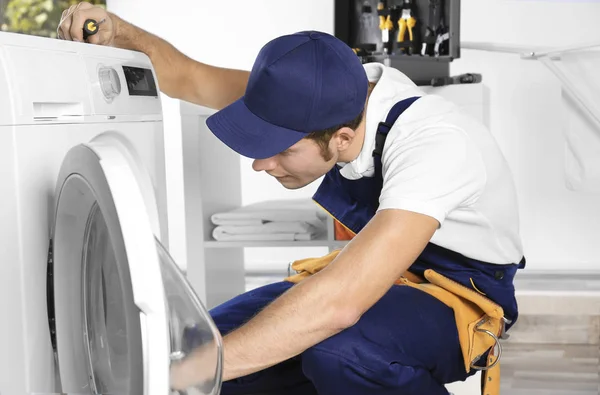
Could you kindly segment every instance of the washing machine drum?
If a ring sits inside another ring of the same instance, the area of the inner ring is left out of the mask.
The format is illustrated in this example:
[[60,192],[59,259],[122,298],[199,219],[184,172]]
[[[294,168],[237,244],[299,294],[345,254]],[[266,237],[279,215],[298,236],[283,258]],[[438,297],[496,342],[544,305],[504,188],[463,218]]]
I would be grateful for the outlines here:
[[131,147],[119,136],[107,135],[96,138],[92,143],[76,146],[67,154],[59,175],[49,274],[48,292],[52,334],[63,393],[92,394],[168,394],[170,390],[169,376],[170,364],[185,357],[199,346],[205,349],[206,380],[186,392],[190,394],[216,395],[220,392],[222,368],[222,345],[219,333],[209,315],[180,270],[156,236],[158,217],[150,179]]

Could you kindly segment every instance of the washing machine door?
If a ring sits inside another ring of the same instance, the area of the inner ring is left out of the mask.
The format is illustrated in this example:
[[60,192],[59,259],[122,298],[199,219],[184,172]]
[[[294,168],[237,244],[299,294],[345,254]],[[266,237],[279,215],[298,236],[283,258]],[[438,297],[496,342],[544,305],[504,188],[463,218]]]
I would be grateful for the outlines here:
[[73,147],[64,158],[57,185],[57,198],[52,244],[53,259],[49,286],[54,298],[55,342],[58,365],[63,393],[91,394],[164,395],[170,393],[171,387],[169,380],[171,363],[184,357],[199,346],[204,348],[205,380],[196,387],[187,389],[186,394],[215,395],[220,392],[222,367],[222,344],[218,330],[182,273],[158,240],[158,217],[150,179],[127,141],[115,133],[106,133],[89,143]]

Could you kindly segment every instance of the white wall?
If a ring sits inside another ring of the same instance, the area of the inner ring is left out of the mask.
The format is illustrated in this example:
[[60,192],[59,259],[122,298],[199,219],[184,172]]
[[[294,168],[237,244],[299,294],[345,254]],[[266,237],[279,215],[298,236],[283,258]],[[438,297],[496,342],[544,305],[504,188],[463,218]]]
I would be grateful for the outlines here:
[[[517,55],[488,53],[464,49],[461,58],[453,63],[452,72],[456,74],[469,71],[482,73],[484,82],[491,92],[491,129],[506,155],[514,174],[519,194],[522,236],[529,270],[600,270],[600,249],[598,225],[600,221],[600,200],[597,194],[569,190],[566,186],[565,173],[565,150],[564,127],[567,115],[562,101],[559,81],[539,61],[521,60]],[[596,22],[600,16],[600,1],[536,1],[462,0],[461,41],[483,41],[521,45],[552,47],[600,40],[600,25]],[[595,69],[600,68],[597,56]],[[600,146],[600,139],[595,142]]]

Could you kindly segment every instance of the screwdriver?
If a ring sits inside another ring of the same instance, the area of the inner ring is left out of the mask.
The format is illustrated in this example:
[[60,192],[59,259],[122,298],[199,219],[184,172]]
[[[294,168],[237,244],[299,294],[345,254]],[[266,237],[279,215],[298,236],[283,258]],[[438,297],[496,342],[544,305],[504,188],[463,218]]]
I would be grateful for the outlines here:
[[99,22],[97,22],[93,19],[88,19],[84,22],[83,33],[83,40],[87,40],[88,37],[97,33],[99,29],[98,28],[100,24],[104,23],[106,19],[103,19]]

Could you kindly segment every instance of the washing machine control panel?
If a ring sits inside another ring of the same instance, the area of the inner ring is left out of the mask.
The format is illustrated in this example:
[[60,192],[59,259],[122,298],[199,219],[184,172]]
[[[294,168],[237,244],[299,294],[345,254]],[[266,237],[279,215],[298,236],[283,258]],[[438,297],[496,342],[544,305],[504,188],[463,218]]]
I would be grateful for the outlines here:
[[[145,55],[135,52],[126,52],[127,58],[119,51],[120,57],[100,56],[88,56],[82,57],[87,75],[87,84],[77,84],[77,86],[83,85],[88,92],[88,97],[91,101],[91,113],[97,115],[108,116],[112,119],[124,119],[119,116],[137,116],[141,115],[162,118],[162,108],[158,86],[158,81],[150,61]],[[89,46],[91,50],[96,49],[100,51],[110,48],[96,48]]]
[[[130,96],[142,96],[157,97],[158,93],[156,84],[152,70],[146,68],[122,65],[124,66],[116,66],[121,69]],[[110,102],[121,93],[121,79],[120,74],[115,67],[105,66],[100,66],[98,70],[98,76],[102,92],[107,101]]]

